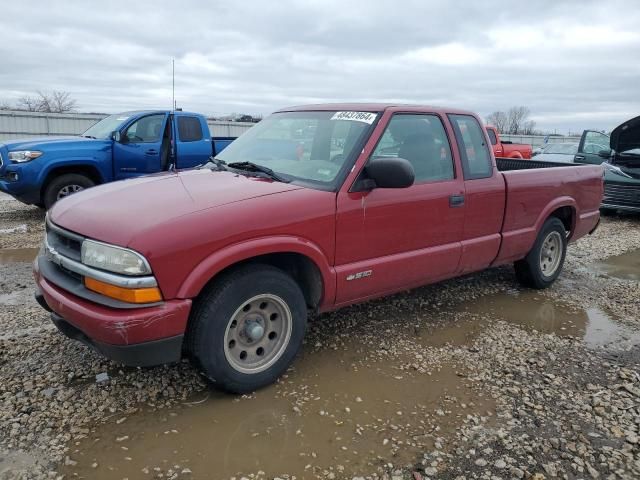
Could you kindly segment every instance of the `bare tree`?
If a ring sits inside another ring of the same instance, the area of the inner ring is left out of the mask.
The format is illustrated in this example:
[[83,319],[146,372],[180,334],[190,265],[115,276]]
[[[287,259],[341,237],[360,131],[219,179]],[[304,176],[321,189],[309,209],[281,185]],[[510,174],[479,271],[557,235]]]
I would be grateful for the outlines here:
[[40,105],[40,99],[36,97],[30,96],[23,96],[18,99],[16,105],[16,109],[28,111],[33,112],[39,111]]
[[510,108],[507,113],[508,120],[507,121],[507,133],[512,134],[518,134],[522,133],[523,126],[527,119],[531,111],[526,107],[520,106]]
[[[48,96],[48,101],[49,107],[51,112],[58,113],[73,112],[76,108],[76,100],[72,99],[69,92],[61,91],[54,91]],[[40,93],[41,97],[46,98],[46,97]]]
[[8,102],[4,101],[0,101],[0,110],[11,110],[11,106]]
[[19,98],[17,102],[17,109],[35,112],[56,113],[64,113],[74,111],[76,107],[76,101],[70,97],[69,92],[55,90],[49,93],[38,91],[36,96],[24,96]]
[[528,120],[523,123],[522,133],[525,135],[533,135],[535,134],[535,130],[536,122],[532,120]]
[[486,117],[486,120],[489,125],[495,126],[500,133],[506,133],[505,128],[506,130],[507,124],[507,116],[504,112],[500,111],[495,111]]

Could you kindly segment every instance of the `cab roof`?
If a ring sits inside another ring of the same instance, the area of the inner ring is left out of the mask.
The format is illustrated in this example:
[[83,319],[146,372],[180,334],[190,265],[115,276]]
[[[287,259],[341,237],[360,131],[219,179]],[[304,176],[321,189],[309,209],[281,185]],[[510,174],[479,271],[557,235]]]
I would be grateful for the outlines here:
[[419,112],[424,112],[444,114],[460,114],[476,116],[474,112],[452,108],[412,104],[390,103],[329,103],[325,104],[314,104],[294,106],[281,109],[275,113],[285,112],[302,111],[353,111],[382,112],[388,110],[396,111]]

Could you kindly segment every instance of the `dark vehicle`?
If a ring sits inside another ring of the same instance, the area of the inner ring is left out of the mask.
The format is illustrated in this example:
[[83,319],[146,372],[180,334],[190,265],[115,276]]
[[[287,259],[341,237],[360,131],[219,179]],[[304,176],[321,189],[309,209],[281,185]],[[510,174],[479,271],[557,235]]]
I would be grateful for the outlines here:
[[623,123],[614,129],[610,136],[598,131],[588,130],[583,132],[578,151],[575,157],[576,162],[583,163],[600,164],[606,161],[604,195],[601,210],[604,214],[614,213],[618,210],[632,212],[640,212],[640,115]]

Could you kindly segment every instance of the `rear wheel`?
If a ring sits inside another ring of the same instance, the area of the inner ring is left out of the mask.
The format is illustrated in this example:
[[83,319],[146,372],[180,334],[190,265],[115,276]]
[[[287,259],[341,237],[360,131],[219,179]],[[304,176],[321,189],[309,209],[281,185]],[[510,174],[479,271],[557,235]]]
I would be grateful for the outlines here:
[[531,250],[524,259],[517,261],[514,265],[517,279],[522,285],[533,288],[542,289],[549,287],[558,277],[562,269],[566,254],[567,238],[566,231],[562,222],[557,217],[550,217],[544,224]]
[[301,289],[291,277],[281,270],[267,265],[246,265],[228,274],[212,285],[196,303],[187,336],[187,349],[205,376],[219,388],[234,393],[244,393],[252,391],[274,382],[290,365],[302,344],[307,322],[307,312],[306,303]]
[[50,209],[56,201],[95,185],[95,183],[89,178],[81,174],[63,174],[51,180],[45,189],[43,201],[46,209]]

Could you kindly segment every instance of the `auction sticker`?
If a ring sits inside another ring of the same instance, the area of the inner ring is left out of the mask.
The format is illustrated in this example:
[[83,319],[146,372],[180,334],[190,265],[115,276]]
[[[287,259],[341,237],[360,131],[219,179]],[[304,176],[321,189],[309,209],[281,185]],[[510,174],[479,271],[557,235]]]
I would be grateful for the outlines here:
[[376,118],[377,114],[369,112],[343,111],[335,113],[331,119],[332,120],[346,120],[363,122],[371,125]]

